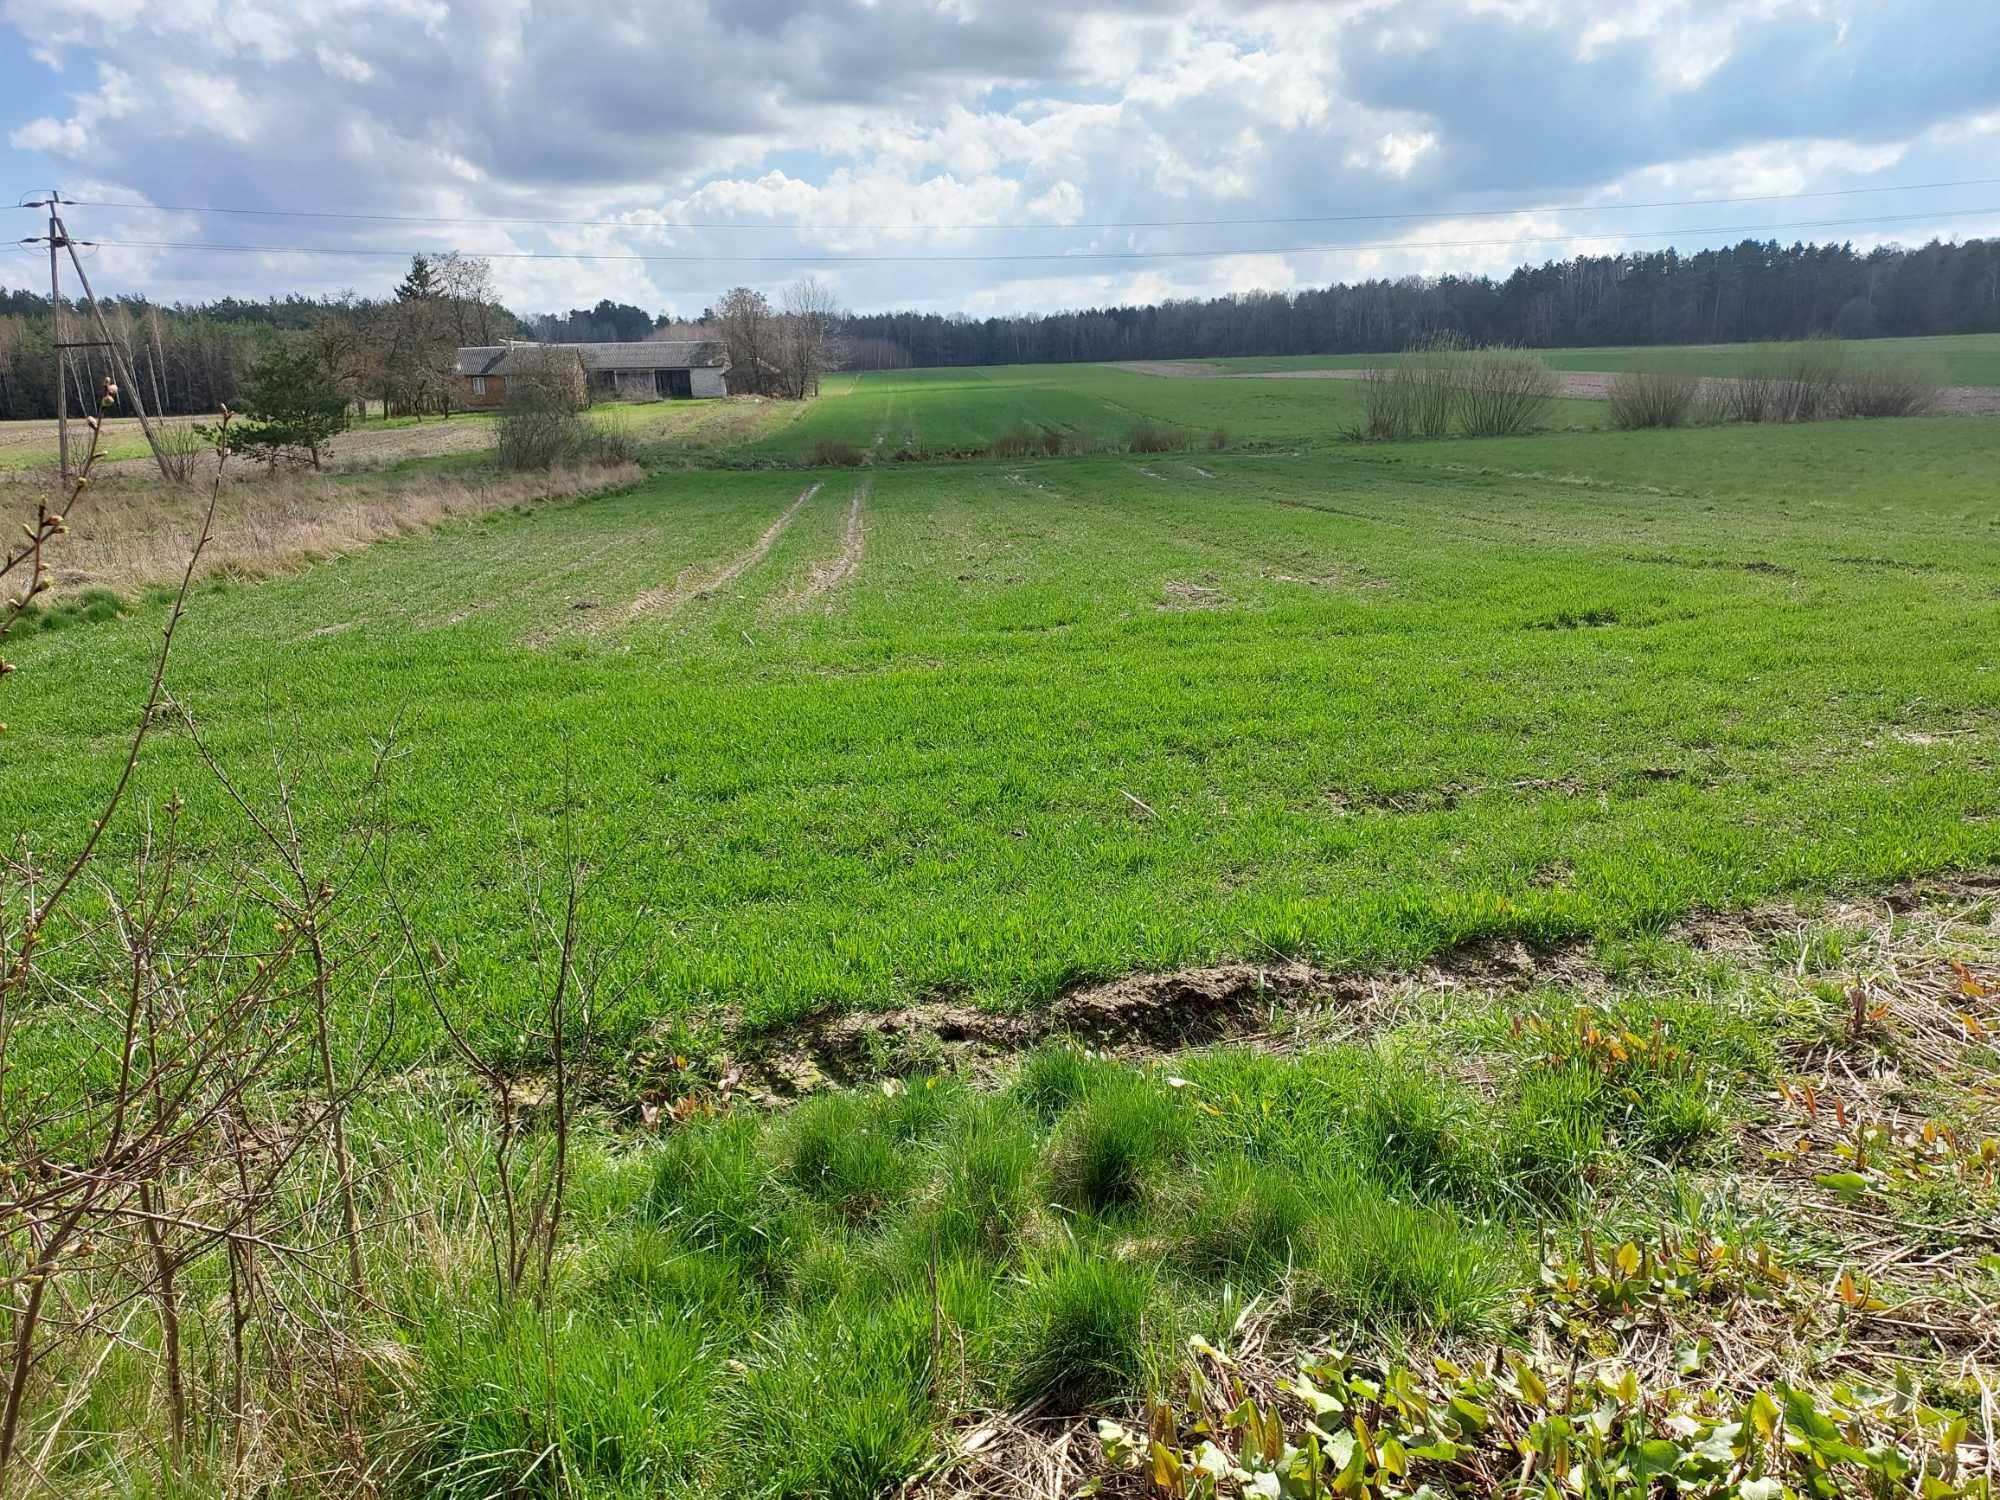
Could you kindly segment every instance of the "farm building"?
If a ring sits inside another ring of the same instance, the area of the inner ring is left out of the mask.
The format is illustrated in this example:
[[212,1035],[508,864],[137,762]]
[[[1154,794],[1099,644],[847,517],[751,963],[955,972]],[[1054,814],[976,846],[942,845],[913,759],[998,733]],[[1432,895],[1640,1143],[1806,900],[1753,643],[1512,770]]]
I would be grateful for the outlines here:
[[724,396],[727,359],[720,342],[690,340],[549,345],[519,342],[496,346],[465,347],[458,350],[456,372],[461,384],[460,401],[466,407],[493,407],[508,404],[509,373],[523,374],[530,361],[576,358],[589,399],[645,400],[680,399]]

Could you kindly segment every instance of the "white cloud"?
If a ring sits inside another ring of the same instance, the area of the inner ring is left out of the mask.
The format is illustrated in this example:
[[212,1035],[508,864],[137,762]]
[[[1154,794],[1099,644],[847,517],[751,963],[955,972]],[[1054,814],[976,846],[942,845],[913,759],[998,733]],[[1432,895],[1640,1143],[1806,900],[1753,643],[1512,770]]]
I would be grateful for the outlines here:
[[137,106],[137,96],[131,76],[109,63],[98,64],[99,87],[94,91],[71,96],[75,112],[64,121],[42,116],[10,131],[8,142],[17,149],[70,157],[85,155],[95,142],[101,141],[103,128],[132,114]]
[[[586,305],[603,296],[696,307],[734,279],[772,285],[814,256],[856,302],[995,308],[1304,284],[1334,276],[1496,270],[1578,248],[1540,236],[1663,227],[1662,215],[1555,213],[1426,221],[1426,212],[1742,195],[1992,175],[1983,158],[2000,126],[2000,18],[1980,6],[1939,27],[1933,0],[1281,0],[816,0],[461,0],[187,0],[146,9],[118,0],[0,0],[0,11],[52,67],[76,60],[95,86],[0,119],[11,149],[116,179],[124,197],[451,218],[606,219],[607,226],[276,220],[270,241],[372,251],[443,248],[712,256],[688,261],[504,261],[495,272],[523,307]],[[395,257],[204,259],[168,253],[132,266],[187,293],[387,286]],[[979,256],[1214,247],[1224,255],[1163,262],[995,262]],[[170,238],[254,239],[253,220],[195,219]],[[925,254],[955,257],[932,265],[866,265],[834,257]],[[1321,253],[1271,254],[1272,244],[1339,246]],[[1257,218],[1305,225],[1163,224]],[[735,230],[674,228],[691,221],[765,226]]]
[[315,55],[322,70],[330,77],[353,83],[368,83],[375,77],[375,68],[364,59],[351,52],[321,42],[315,47]]

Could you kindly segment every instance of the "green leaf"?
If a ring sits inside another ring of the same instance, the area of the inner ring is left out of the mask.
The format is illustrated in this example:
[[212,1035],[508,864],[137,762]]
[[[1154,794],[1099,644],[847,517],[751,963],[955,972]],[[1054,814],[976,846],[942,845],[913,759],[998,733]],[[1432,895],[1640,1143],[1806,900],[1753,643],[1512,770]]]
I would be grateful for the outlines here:
[[1858,1172],[1832,1172],[1817,1175],[1814,1180],[1816,1184],[1850,1200],[1865,1195],[1870,1187],[1867,1178]]
[[1628,1451],[1628,1462],[1635,1478],[1647,1479],[1672,1473],[1678,1468],[1684,1455],[1679,1446],[1667,1439],[1652,1439],[1635,1444]]

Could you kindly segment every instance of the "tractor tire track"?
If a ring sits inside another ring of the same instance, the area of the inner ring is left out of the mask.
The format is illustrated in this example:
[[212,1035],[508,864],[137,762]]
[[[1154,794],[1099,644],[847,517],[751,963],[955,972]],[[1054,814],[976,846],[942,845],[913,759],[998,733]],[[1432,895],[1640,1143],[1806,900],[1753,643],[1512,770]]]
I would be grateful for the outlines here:
[[[795,607],[802,609],[849,583],[858,572],[865,546],[864,505],[872,488],[872,480],[864,480],[855,490],[851,498],[843,530],[841,550],[829,563],[815,565],[805,587],[796,598]],[[830,613],[832,606],[830,600],[826,607]]]
[[684,569],[670,586],[645,590],[634,598],[624,610],[624,619],[631,620],[659,614],[671,614],[696,599],[710,597],[734,582],[767,555],[796,515],[820,491],[821,485],[816,482],[804,490],[750,547],[706,578],[689,579],[690,569]]

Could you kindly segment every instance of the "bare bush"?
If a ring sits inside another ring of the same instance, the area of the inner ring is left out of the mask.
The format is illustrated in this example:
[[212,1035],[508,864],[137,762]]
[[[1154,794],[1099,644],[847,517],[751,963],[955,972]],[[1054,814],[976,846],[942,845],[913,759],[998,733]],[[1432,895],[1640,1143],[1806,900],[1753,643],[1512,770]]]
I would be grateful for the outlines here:
[[1437,333],[1413,349],[1397,366],[1397,374],[1405,389],[1411,434],[1422,437],[1442,437],[1450,434],[1460,418],[1467,364],[1473,351],[1455,333]]
[[1028,427],[1025,423],[1019,423],[990,439],[985,448],[986,456],[997,458],[1021,458],[1047,453],[1046,434],[1040,430]]
[[1388,441],[1408,438],[1413,430],[1412,398],[1413,388],[1402,364],[1374,367],[1362,371],[1360,380],[1363,416],[1359,427],[1350,430],[1350,436],[1364,440]]
[[1936,410],[1943,384],[1935,372],[1915,362],[1852,364],[1843,374],[1834,396],[1834,408],[1839,416],[1867,418],[1904,417],[1928,414]]
[[1558,390],[1555,378],[1539,356],[1520,349],[1496,346],[1459,352],[1453,360],[1458,390],[1457,413],[1460,429],[1468,436],[1516,436],[1532,431],[1542,425]]
[[174,481],[185,484],[191,483],[202,468],[203,460],[213,455],[213,445],[193,421],[161,421],[156,427],[159,457],[167,476]]
[[1672,428],[1687,425],[1699,415],[1700,378],[1691,370],[1677,365],[1649,362],[1615,375],[1610,386],[1608,408],[1614,426],[1621,429]]
[[815,466],[857,467],[865,461],[865,453],[853,443],[842,440],[822,439],[816,443],[812,452],[812,461]]
[[1209,433],[1207,440],[1207,447],[1212,451],[1221,451],[1229,447],[1231,442],[1231,435],[1226,427],[1218,426]]
[[587,398],[586,379],[574,353],[557,346],[536,350],[516,350],[510,368],[510,405],[498,423],[497,453],[501,468],[515,471],[546,470],[590,464],[621,464],[633,461],[632,444],[621,434],[592,425],[582,414]]
[[1181,428],[1143,417],[1128,432],[1125,444],[1127,451],[1134,453],[1159,453],[1184,451],[1192,446],[1188,433]]
[[1846,366],[1844,345],[1834,337],[1816,337],[1808,339],[1758,345],[1746,358],[1741,375],[1722,384],[1718,405],[1727,419],[1748,422],[1795,422],[1816,420],[1833,414]]

